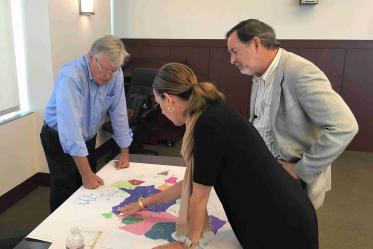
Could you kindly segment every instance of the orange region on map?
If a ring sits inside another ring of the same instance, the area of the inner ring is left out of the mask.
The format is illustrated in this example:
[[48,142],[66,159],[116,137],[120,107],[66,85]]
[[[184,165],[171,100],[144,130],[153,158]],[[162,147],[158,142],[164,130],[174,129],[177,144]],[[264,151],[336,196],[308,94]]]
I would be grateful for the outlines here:
[[157,189],[161,190],[162,191],[163,191],[169,188],[171,186],[166,183],[164,184],[163,184],[157,187]]

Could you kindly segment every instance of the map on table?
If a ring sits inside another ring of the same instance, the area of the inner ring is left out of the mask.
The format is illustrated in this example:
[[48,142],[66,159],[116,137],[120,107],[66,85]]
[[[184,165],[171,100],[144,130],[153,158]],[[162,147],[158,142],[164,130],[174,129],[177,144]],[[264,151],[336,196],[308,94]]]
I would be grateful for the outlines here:
[[[148,208],[129,217],[123,217],[118,213],[118,208],[137,201],[141,197],[146,197],[165,190],[183,179],[185,168],[172,166],[131,163],[131,168],[116,171],[110,162],[97,174],[105,181],[105,185],[95,190],[81,188],[70,197],[67,201],[32,232],[28,237],[54,242],[51,248],[57,248],[63,243],[64,237],[55,234],[64,234],[71,227],[77,225],[86,233],[101,234],[100,243],[107,246],[100,247],[94,246],[98,249],[116,249],[116,245],[109,247],[103,240],[110,237],[110,245],[115,244],[121,249],[125,243],[125,248],[151,248],[155,246],[175,241],[174,233],[176,226],[176,221],[181,200],[172,201],[149,206]],[[205,248],[241,248],[238,243],[232,231],[220,202],[217,197],[215,191],[212,190],[208,204],[209,221],[212,229],[212,236],[209,243]],[[57,233],[52,235],[53,230]]]
[[[139,235],[143,235],[151,239],[162,239],[171,242],[175,241],[171,235],[175,231],[176,225],[177,211],[179,207],[179,203],[175,201],[170,201],[168,202],[162,203],[149,206],[146,211],[142,211],[130,217],[124,218],[122,220],[123,225],[119,227],[121,229],[125,231]],[[157,187],[154,185],[147,185],[147,182],[139,179],[134,179],[126,181],[122,184],[115,183],[114,186],[122,186],[118,188],[131,196],[124,199],[124,201],[113,207],[111,213],[107,213],[101,214],[106,218],[111,218],[111,214],[119,215],[118,208],[137,201],[141,197],[147,197],[160,192],[177,182],[178,178],[174,176],[165,178],[163,182],[157,184],[161,184]],[[212,231],[216,234],[218,230],[227,222],[213,215],[210,215],[209,219]],[[130,182],[138,184],[129,185]],[[161,172],[157,175],[162,175]],[[170,186],[166,184],[171,183]],[[157,177],[158,179],[162,177]]]

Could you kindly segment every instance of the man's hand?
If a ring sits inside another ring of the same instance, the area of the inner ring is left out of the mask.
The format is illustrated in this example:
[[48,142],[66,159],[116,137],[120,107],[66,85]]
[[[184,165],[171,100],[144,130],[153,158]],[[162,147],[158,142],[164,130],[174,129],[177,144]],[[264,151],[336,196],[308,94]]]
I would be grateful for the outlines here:
[[117,169],[121,169],[129,167],[129,157],[128,148],[121,148],[121,152],[118,161],[115,162],[115,166]]
[[98,176],[93,172],[89,164],[89,162],[86,156],[81,157],[77,157],[73,156],[73,159],[77,167],[82,178],[82,182],[84,187],[88,189],[94,189],[104,184],[104,181]]
[[155,247],[152,249],[184,249],[188,248],[182,243],[180,242],[173,242],[171,243]]
[[282,166],[294,179],[298,180],[300,178],[296,175],[295,168],[295,163],[288,162],[280,160],[278,160],[278,161]]
[[103,179],[98,176],[92,172],[82,177],[82,182],[84,187],[88,189],[95,189],[104,184],[104,183]]

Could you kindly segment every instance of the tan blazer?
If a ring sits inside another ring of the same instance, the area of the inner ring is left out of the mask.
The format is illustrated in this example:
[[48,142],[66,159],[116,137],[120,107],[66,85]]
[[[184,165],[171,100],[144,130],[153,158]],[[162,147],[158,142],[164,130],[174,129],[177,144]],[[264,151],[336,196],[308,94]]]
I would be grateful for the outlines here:
[[[270,118],[274,141],[283,160],[296,163],[296,173],[307,185],[310,197],[316,195],[315,199],[323,197],[330,188],[330,165],[346,148],[358,131],[358,124],[350,109],[339,95],[333,90],[329,81],[323,72],[312,63],[293,53],[283,50],[278,66],[275,72],[272,99],[270,110]],[[252,89],[250,111],[250,121],[253,122],[253,112],[258,86],[254,83]],[[321,193],[311,193],[316,184]]]

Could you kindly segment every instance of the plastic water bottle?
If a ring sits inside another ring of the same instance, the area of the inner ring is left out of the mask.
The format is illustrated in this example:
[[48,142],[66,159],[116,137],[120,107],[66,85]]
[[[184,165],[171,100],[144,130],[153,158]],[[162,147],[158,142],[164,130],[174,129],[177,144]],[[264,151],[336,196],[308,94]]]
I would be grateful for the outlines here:
[[66,249],[84,249],[84,238],[81,233],[80,229],[77,227],[73,227],[67,237],[66,242]]

